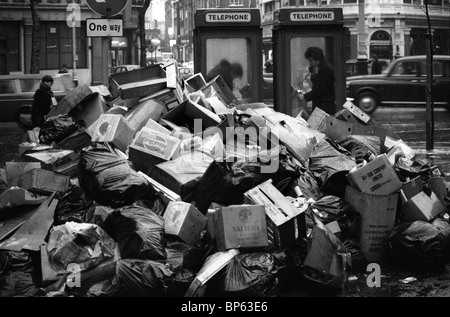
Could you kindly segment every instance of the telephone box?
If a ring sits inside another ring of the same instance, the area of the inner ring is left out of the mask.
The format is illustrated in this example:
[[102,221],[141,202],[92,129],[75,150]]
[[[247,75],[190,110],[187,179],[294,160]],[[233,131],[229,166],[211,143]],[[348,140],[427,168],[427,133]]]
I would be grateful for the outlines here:
[[308,47],[320,47],[325,55],[325,60],[332,65],[335,77],[335,109],[322,109],[333,115],[341,109],[346,99],[345,83],[346,85],[345,72],[344,43],[345,29],[342,8],[283,8],[275,11],[274,16],[274,23],[272,33],[274,64],[274,110],[296,117],[302,109],[307,111],[312,109],[312,103],[297,98],[299,91],[308,92],[312,89],[311,75],[309,71],[310,62],[303,56]]
[[[216,8],[218,9],[198,9],[195,13],[194,46],[194,73],[202,73],[208,83],[218,73],[227,83],[239,102],[256,102],[262,100],[262,33],[260,13],[259,9],[248,8],[242,9]],[[241,66],[242,76],[235,78],[230,77],[230,65],[234,68]]]

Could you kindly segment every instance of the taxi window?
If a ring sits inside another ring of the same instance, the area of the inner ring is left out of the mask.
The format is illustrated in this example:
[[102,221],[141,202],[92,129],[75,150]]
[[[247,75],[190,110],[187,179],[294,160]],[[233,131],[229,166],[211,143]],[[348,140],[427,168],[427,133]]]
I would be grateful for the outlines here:
[[397,76],[417,76],[419,73],[419,66],[417,62],[409,61],[398,62],[397,64],[393,70],[392,75]]
[[10,93],[14,93],[14,81],[12,80],[0,80],[0,93],[5,94]]

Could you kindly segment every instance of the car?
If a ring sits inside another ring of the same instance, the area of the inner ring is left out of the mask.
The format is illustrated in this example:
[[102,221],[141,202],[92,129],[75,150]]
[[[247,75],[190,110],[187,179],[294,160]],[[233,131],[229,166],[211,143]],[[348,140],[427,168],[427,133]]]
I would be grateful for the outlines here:
[[183,80],[188,78],[195,74],[192,68],[190,67],[185,67],[183,66],[178,68],[179,72],[180,75]]
[[[369,114],[373,112],[380,106],[405,106],[426,105],[427,68],[426,55],[418,55],[414,56],[400,57],[389,64],[387,68],[380,75],[349,76],[346,80],[346,96],[348,100],[350,97],[354,104],[364,111]],[[433,84],[432,95],[434,106],[446,106],[450,110],[450,56],[444,55],[433,55]]]
[[[25,106],[31,106],[33,102],[33,98],[36,91],[40,86],[43,75],[41,74],[23,74],[19,75],[0,75],[0,103],[1,111],[0,122],[17,122],[20,115],[20,109]],[[75,88],[72,78],[67,74],[58,74],[52,76],[54,80],[52,90],[57,101],[61,100],[69,91]]]
[[131,71],[132,70],[141,68],[141,66],[139,65],[127,64],[125,65],[120,65],[113,68],[111,73],[113,74],[127,71]]
[[[354,76],[358,75],[357,63],[357,59],[351,59],[346,61],[346,71],[345,76],[347,77]],[[382,71],[383,71],[387,68],[388,64],[389,63],[385,60],[379,60],[382,66]],[[367,69],[368,68],[369,74],[370,72],[369,70],[371,66],[369,62]]]

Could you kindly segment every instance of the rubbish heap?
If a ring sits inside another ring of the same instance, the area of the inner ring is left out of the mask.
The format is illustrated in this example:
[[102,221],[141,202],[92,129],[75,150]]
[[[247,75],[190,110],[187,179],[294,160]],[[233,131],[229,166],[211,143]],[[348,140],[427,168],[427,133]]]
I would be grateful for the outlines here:
[[414,150],[393,133],[348,101],[336,115],[329,115],[317,108],[309,115],[302,111],[296,118],[280,113],[264,103],[243,103],[236,99],[220,76],[207,83],[200,73],[181,81],[176,64],[150,66],[110,76],[110,87],[81,85],[69,93],[48,116],[35,141],[19,144],[19,156],[0,171],[0,296],[144,296],[159,297],[240,296],[277,297],[303,283],[311,283],[328,288],[342,289],[351,273],[364,272],[369,263],[412,263],[426,267],[443,265],[448,261],[450,232],[448,186],[440,169],[416,157]]

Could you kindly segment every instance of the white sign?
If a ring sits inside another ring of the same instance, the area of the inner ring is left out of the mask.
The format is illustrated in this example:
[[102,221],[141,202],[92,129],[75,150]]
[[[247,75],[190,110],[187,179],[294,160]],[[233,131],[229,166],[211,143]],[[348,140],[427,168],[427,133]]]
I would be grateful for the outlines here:
[[248,12],[232,12],[228,13],[207,13],[206,16],[206,22],[214,23],[223,22],[250,22],[251,20],[251,14]]
[[334,12],[330,11],[315,11],[313,12],[291,12],[290,17],[291,21],[296,21],[296,22],[300,21],[304,22],[305,21],[332,21],[335,19]]
[[102,37],[119,36],[123,36],[123,21],[120,19],[87,19],[87,37]]

